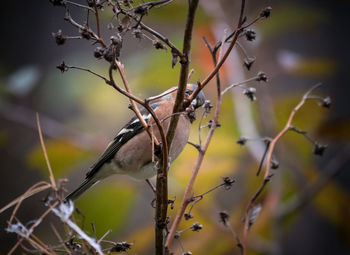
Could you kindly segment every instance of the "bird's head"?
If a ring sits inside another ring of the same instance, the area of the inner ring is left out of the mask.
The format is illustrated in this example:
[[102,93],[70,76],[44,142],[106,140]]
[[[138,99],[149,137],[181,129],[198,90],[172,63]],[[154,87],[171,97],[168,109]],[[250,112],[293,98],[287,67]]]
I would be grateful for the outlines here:
[[[204,94],[203,91],[200,91],[196,98],[192,100],[191,104],[193,105],[195,109],[196,109],[204,104],[206,99]],[[197,85],[195,84],[187,84],[186,90],[185,92],[187,96],[190,96],[197,87]]]

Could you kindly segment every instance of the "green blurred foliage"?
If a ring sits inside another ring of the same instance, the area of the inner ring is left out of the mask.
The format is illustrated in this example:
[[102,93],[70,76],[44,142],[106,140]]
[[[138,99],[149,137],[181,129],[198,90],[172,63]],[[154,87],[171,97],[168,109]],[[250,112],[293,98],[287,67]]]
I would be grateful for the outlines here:
[[[113,230],[113,233],[117,233],[127,224],[129,220],[128,216],[133,205],[137,201],[138,197],[137,193],[131,187],[120,182],[116,183],[107,183],[103,184],[97,184],[76,202],[76,206],[82,211],[85,217],[85,224],[87,224],[86,229],[90,228],[90,223],[94,223],[96,230],[96,234],[99,238],[109,230]],[[76,219],[81,218],[81,215],[75,214]],[[93,232],[88,230],[91,234]]]
[[[86,160],[90,160],[94,157],[91,151],[83,150],[73,145],[66,140],[60,139],[62,140],[50,140],[46,142],[47,153],[54,173],[55,177],[60,178],[65,176],[73,169],[75,169],[76,165]],[[43,175],[48,175],[48,171],[46,163],[40,144],[33,148],[31,152],[28,153],[27,158],[28,164],[32,167],[36,169],[40,170]]]
[[309,31],[313,29],[317,29],[320,26],[329,22],[330,18],[330,14],[323,8],[315,8],[315,6],[309,7],[305,5],[301,5],[300,3],[285,2],[274,7],[274,11],[273,16],[274,22],[267,22],[258,26],[262,31],[265,36],[270,40],[275,36],[279,36],[292,31]]

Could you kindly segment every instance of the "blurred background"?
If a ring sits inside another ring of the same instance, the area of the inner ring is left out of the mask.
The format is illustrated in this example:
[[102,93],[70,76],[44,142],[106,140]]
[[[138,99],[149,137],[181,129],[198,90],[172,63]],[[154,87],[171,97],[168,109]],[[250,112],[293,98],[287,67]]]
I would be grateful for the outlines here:
[[[219,221],[219,211],[229,212],[231,225],[241,235],[245,207],[263,179],[255,175],[264,147],[261,141],[249,142],[244,148],[235,143],[240,136],[255,138],[275,135],[284,125],[290,112],[308,88],[320,81],[325,85],[314,94],[332,97],[332,108],[328,110],[313,102],[308,102],[296,116],[294,124],[322,144],[329,145],[322,158],[313,154],[313,145],[303,137],[294,133],[287,134],[276,148],[276,157],[280,165],[268,187],[261,197],[262,210],[249,234],[247,254],[350,254],[349,192],[350,188],[349,157],[349,85],[350,80],[347,66],[350,55],[347,44],[349,40],[348,25],[349,1],[283,0],[247,0],[247,16],[250,21],[267,5],[273,8],[271,17],[252,26],[257,34],[255,42],[240,40],[248,55],[257,59],[249,72],[243,67],[242,49],[238,48],[233,52],[222,73],[223,86],[255,76],[258,71],[264,71],[269,77],[269,83],[252,82],[249,86],[257,87],[257,100],[251,103],[238,87],[225,95],[220,122],[222,126],[217,129],[194,187],[194,194],[203,193],[221,182],[224,176],[236,177],[236,182],[230,190],[219,189],[207,195],[192,211],[194,218],[181,223],[180,230],[198,222],[204,226],[200,232],[185,231],[181,236],[182,247],[194,254],[238,254],[239,250],[230,232]],[[89,167],[132,114],[128,107],[128,100],[120,95],[101,80],[85,72],[74,70],[62,74],[55,68],[63,59],[67,64],[88,68],[106,76],[109,63],[93,58],[93,46],[86,40],[70,40],[58,47],[51,33],[61,29],[65,35],[77,35],[77,31],[63,20],[64,10],[45,1],[16,0],[3,2],[0,26],[2,33],[0,67],[0,195],[1,207],[20,195],[33,184],[41,180],[48,180],[48,174],[40,144],[35,122],[35,112],[39,113],[50,160],[56,178],[68,178],[67,190],[71,191],[82,181]],[[154,244],[153,209],[150,205],[154,195],[147,185],[122,176],[116,176],[96,185],[75,203],[85,216],[85,230],[91,234],[91,221],[95,224],[97,236],[101,237],[108,229],[113,230],[107,239],[114,241],[128,241],[134,244],[128,254],[152,254]],[[141,98],[157,94],[178,83],[179,65],[171,69],[171,50],[155,50],[150,39],[137,40],[130,34],[125,37],[120,59],[124,63],[127,77],[134,93]],[[203,34],[213,43],[221,39],[226,28],[230,32],[237,19],[239,1],[209,1],[201,1],[195,25],[191,68],[195,71],[190,81],[202,80],[212,68],[212,62],[202,39]],[[164,34],[181,49],[187,1],[179,0],[159,9],[154,9],[144,18],[144,22]],[[169,211],[170,218],[174,216],[191,173],[197,153],[193,147],[188,146],[174,163],[169,174],[169,198],[176,198],[175,209]],[[45,210],[41,199],[47,194],[41,194],[26,201],[18,214],[23,223],[35,219]],[[16,242],[18,238],[4,231],[11,209],[0,215],[0,254],[6,254]],[[59,231],[64,231],[54,217],[48,217],[35,232],[49,243],[56,239],[50,227],[50,222],[55,224]],[[105,28],[112,20],[111,12],[106,9],[102,16],[103,34],[107,40],[116,31]],[[295,209],[293,203],[300,193],[311,197],[311,202]],[[72,7],[72,16],[81,21],[85,18],[86,12]],[[215,105],[215,83],[204,91]],[[194,122],[190,141],[198,142],[198,122]],[[181,244],[175,240],[174,254],[182,254]],[[322,187],[321,191],[313,194],[312,189]],[[337,175],[329,181],[328,175]],[[208,131],[202,129],[202,137]]]

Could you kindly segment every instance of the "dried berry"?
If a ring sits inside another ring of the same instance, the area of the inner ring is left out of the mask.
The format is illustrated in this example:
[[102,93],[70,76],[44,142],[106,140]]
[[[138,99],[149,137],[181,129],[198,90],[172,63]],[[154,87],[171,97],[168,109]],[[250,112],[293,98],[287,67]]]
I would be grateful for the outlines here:
[[327,97],[323,99],[321,106],[326,108],[330,108],[332,101],[331,103],[331,98],[329,97]]
[[142,39],[142,32],[140,28],[136,28],[132,30],[132,35],[136,38],[140,40]]
[[55,39],[57,45],[63,45],[65,43],[66,39],[66,38],[64,35],[63,37],[62,30],[58,30],[56,33],[52,33],[52,35]]
[[211,100],[206,100],[203,106],[203,107],[205,110],[206,114],[209,114],[211,110],[213,107],[213,106],[210,101]]
[[134,11],[134,13],[142,16],[146,15],[148,12],[148,8],[145,6],[137,6]]
[[65,1],[63,0],[49,0],[49,2],[50,2],[55,6],[65,6]]
[[247,68],[248,72],[255,61],[257,59],[248,57],[244,59],[244,66]]
[[279,162],[276,160],[271,160],[271,166],[270,164],[271,169],[278,169],[279,167]]
[[155,49],[161,49],[166,50],[166,48],[160,41],[156,40],[153,41],[153,47],[154,45]]
[[251,101],[255,101],[256,99],[255,92],[256,94],[256,89],[252,87],[251,87],[247,89],[244,89],[243,91],[243,95],[247,96]]
[[313,153],[316,155],[322,156],[324,153],[324,152],[328,146],[327,145],[323,145],[316,142],[314,146]]
[[172,56],[172,68],[177,64],[179,55],[178,54],[174,49],[171,50]]
[[264,72],[260,71],[261,72],[258,72],[256,81],[257,80],[258,81],[262,81],[267,82],[268,81],[268,77],[267,76]]
[[197,222],[195,222],[191,227],[192,231],[194,231],[199,232],[203,227],[203,225],[202,225]]
[[91,34],[88,29],[89,28],[82,28],[84,29],[80,29],[79,32],[81,34],[82,38],[87,39],[85,40],[90,40],[91,38]]
[[247,142],[248,140],[249,139],[243,136],[242,136],[236,141],[236,143],[241,145],[244,146]]
[[184,218],[185,220],[189,220],[189,219],[193,218],[193,215],[189,213],[184,213]]
[[219,212],[220,222],[224,223],[222,224],[226,226],[227,226],[228,221],[229,217],[230,216],[226,213],[228,212],[223,211],[221,212]]
[[[207,123],[208,128],[211,128],[213,123],[213,120],[209,120]],[[221,124],[218,122],[216,122],[216,128],[219,127],[221,127]]]
[[250,29],[246,31],[245,34],[246,38],[248,41],[252,41],[256,39],[256,32],[254,30]]
[[55,67],[61,71],[61,73],[65,73],[63,72],[68,71],[69,67],[66,65],[64,61],[61,61],[63,62],[59,65]]
[[261,11],[260,16],[261,17],[268,18],[270,16],[272,8],[271,7],[267,7]]
[[133,244],[125,242],[125,241],[121,242],[117,242],[115,246],[109,251],[114,252],[124,252],[130,249],[130,248]]
[[122,44],[122,38],[120,34],[117,34],[112,36],[111,35],[110,39],[113,45],[117,45],[118,46]]
[[104,53],[104,50],[106,50],[102,47],[96,47],[94,51],[94,57],[99,59],[103,57]]
[[231,189],[232,185],[235,181],[236,180],[230,177],[225,177],[223,178],[224,184],[224,186],[226,190],[227,190]]
[[249,227],[254,224],[254,223],[259,215],[260,212],[262,208],[260,204],[259,204],[255,206],[251,209],[249,217]]

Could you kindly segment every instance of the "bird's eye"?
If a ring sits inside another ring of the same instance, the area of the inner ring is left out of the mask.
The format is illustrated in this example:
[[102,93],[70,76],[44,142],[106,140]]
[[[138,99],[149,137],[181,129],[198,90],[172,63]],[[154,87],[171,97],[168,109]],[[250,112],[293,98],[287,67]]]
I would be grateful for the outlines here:
[[186,89],[185,93],[189,95],[191,94],[191,90],[187,89]]

